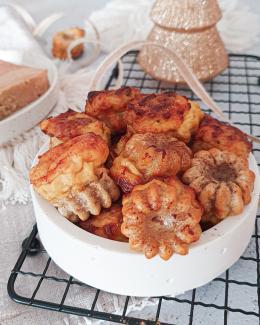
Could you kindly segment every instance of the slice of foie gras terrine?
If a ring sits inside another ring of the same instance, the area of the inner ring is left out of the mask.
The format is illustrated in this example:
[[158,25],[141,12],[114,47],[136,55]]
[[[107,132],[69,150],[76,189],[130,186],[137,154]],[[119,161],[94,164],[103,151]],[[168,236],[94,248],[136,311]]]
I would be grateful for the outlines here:
[[49,83],[48,79],[47,70],[42,69],[38,69],[25,66],[19,65],[14,64],[0,60],[0,120],[1,120],[18,110],[29,104],[45,93],[49,87]]

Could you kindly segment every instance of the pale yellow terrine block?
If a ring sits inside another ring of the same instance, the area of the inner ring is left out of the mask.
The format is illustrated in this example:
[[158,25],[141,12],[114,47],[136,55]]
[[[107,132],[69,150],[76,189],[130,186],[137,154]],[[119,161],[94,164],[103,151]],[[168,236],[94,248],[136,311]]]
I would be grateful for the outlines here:
[[18,110],[24,107],[32,102],[45,93],[49,87],[49,83],[47,74],[47,70],[42,69],[38,69],[14,64],[0,60],[0,120],[1,120]]

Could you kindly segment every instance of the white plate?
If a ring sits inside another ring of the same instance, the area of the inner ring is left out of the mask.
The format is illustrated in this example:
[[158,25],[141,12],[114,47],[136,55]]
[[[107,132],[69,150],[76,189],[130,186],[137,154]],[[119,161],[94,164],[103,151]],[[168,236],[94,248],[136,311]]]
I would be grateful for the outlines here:
[[29,66],[34,68],[47,69],[48,71],[49,87],[47,91],[41,96],[38,99],[4,119],[0,121],[0,145],[30,129],[44,119],[53,108],[57,101],[58,97],[58,76],[56,67],[52,61],[45,57],[38,54],[34,54],[26,52],[10,51],[0,51],[0,59],[16,64]]
[[[250,240],[254,226],[260,189],[259,172],[255,159],[251,153],[249,160],[251,169],[256,175],[254,187],[250,204],[246,206],[242,214],[228,218],[212,228],[202,233],[200,240],[191,246],[188,255],[182,256],[175,254],[166,262],[157,256],[149,260],[139,253],[130,250],[127,243],[122,243],[102,238],[87,232],[76,226],[60,215],[57,210],[31,188],[33,202],[40,238],[46,250],[54,261],[58,265],[65,271],[77,279],[89,285],[112,293],[135,296],[156,296],[178,294],[205,284],[221,274],[233,264],[242,255]],[[46,146],[39,152],[42,153],[46,150]]]

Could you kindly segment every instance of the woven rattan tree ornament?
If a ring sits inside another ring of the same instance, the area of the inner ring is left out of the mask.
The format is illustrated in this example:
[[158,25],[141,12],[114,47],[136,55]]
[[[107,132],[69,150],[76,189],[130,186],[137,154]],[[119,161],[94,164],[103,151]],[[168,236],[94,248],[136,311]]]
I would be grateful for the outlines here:
[[[173,50],[183,58],[185,62],[189,65],[200,80],[205,81],[213,78],[227,67],[228,63],[228,57],[221,39],[216,28],[216,24],[221,18],[221,12],[218,5],[217,0],[157,0],[152,8],[150,16],[155,25],[148,36],[147,40],[161,44]],[[138,58],[140,66],[149,74],[157,79],[175,83],[184,83],[183,79],[178,72],[173,60],[168,56],[163,49],[147,45],[143,47]]]

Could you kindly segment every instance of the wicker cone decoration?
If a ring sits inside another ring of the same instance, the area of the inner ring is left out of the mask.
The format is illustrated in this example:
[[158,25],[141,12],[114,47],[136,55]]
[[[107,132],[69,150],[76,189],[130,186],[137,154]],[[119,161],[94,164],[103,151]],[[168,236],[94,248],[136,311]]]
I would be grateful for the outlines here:
[[[148,41],[156,42],[176,51],[190,67],[200,80],[205,81],[212,79],[227,67],[228,63],[228,57],[221,39],[216,28],[216,24],[221,18],[221,13],[216,0],[157,0],[151,11],[151,18],[155,24],[148,37]],[[166,55],[165,51],[156,47],[144,46],[139,55],[138,60],[141,67],[149,74],[157,79],[175,83],[185,83],[184,79],[180,75],[172,59]]]

